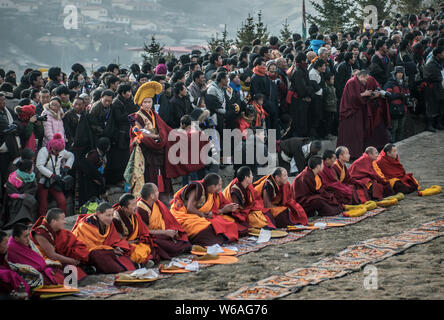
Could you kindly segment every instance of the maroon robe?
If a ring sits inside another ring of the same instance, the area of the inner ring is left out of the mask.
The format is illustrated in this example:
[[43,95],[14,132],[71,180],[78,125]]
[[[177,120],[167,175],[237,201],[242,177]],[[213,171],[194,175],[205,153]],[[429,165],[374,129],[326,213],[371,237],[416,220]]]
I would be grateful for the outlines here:
[[351,159],[357,159],[368,145],[372,145],[379,149],[383,147],[388,141],[388,133],[387,129],[390,124],[390,119],[387,102],[385,98],[370,99],[369,97],[361,97],[361,93],[365,92],[367,89],[374,90],[380,86],[373,77],[369,76],[366,85],[362,84],[355,75],[346,83],[340,103],[339,124],[337,146],[346,146],[350,151]]
[[372,198],[376,200],[380,200],[384,197],[390,196],[394,194],[389,182],[385,178],[382,174],[376,171],[373,165],[373,161],[368,154],[364,153],[363,155],[352,164],[349,171],[351,177],[361,185],[366,187],[370,194]]
[[362,185],[357,181],[351,177],[346,166],[342,164],[339,160],[336,160],[332,167],[332,168],[335,173],[335,175],[340,183],[350,188],[352,193],[352,204],[357,204],[364,203],[370,200],[371,198],[365,185]]
[[291,187],[293,196],[297,202],[301,204],[309,216],[313,215],[315,211],[318,211],[319,215],[324,216],[332,216],[341,213],[343,209],[340,203],[335,199],[334,194],[327,192],[323,186],[317,189],[317,185],[315,175],[312,169],[306,167],[295,179]]

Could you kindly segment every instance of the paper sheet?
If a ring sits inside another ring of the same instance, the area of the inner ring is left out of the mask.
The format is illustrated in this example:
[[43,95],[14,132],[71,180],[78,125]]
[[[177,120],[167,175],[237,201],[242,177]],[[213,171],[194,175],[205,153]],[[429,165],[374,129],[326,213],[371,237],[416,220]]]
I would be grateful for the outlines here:
[[261,229],[257,242],[258,243],[263,243],[268,242],[271,238],[271,236],[272,230]]

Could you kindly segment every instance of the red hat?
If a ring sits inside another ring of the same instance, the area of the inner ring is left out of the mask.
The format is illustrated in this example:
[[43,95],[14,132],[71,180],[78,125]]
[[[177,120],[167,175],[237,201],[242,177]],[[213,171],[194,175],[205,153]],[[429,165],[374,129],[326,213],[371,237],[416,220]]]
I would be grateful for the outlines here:
[[28,121],[31,117],[35,115],[36,107],[33,105],[26,105],[24,106],[17,106],[15,110],[18,115],[18,118],[23,121]]
[[61,151],[65,149],[65,141],[61,134],[59,133],[55,133],[52,139],[48,142],[46,146],[49,152],[54,151]]

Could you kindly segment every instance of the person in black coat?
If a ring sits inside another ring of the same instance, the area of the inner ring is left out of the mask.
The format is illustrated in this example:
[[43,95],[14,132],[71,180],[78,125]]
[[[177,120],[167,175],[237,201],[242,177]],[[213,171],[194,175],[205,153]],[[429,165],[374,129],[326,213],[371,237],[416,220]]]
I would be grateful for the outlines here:
[[344,61],[340,63],[337,67],[337,68],[334,81],[334,85],[336,89],[336,94],[338,101],[338,106],[339,106],[344,89],[347,82],[352,76],[353,72],[354,57],[352,52],[347,52],[344,56]]
[[436,132],[435,128],[442,131],[444,128],[442,121],[444,113],[444,100],[443,75],[444,47],[438,47],[433,50],[433,55],[424,66],[424,79],[426,83],[425,93],[426,103],[427,131]]
[[299,52],[295,59],[294,71],[290,79],[291,83],[290,89],[291,93],[291,102],[288,109],[289,113],[292,119],[293,134],[300,137],[306,137],[308,134],[308,110],[314,91],[310,84],[309,75],[307,68],[307,57],[305,53]]
[[383,40],[378,40],[375,46],[376,51],[374,55],[372,56],[370,65],[369,67],[370,75],[375,78],[381,87],[386,83],[390,76],[390,60],[387,54],[387,46]]
[[176,129],[180,127],[180,120],[182,116],[189,114],[194,111],[187,93],[187,89],[184,83],[180,82],[177,82],[174,87],[174,95],[169,102],[169,109],[163,108],[159,111],[159,115],[171,128]]
[[109,161],[105,175],[107,183],[113,185],[123,181],[123,174],[130,156],[130,128],[131,126],[128,117],[129,115],[138,111],[138,107],[133,103],[131,85],[127,83],[123,83],[118,86],[117,92],[118,96],[113,100],[111,107],[111,118],[108,124],[111,128],[108,127],[106,131],[111,133],[110,138],[111,145],[109,155]]

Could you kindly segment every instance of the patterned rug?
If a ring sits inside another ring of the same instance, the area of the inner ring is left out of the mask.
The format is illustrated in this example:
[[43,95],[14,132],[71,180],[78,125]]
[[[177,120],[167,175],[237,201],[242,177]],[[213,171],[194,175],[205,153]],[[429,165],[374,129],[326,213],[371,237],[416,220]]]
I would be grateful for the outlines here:
[[224,298],[234,300],[267,300],[280,298],[300,290],[307,285],[314,285],[323,281],[341,277],[359,270],[366,265],[376,263],[394,255],[398,254],[413,246],[427,242],[444,235],[444,217],[440,217],[432,221],[424,224],[418,227],[387,237],[369,239],[348,247],[333,257],[326,258],[305,268],[298,268],[281,275],[272,276],[262,280],[251,286],[241,288],[235,292],[228,295]]

